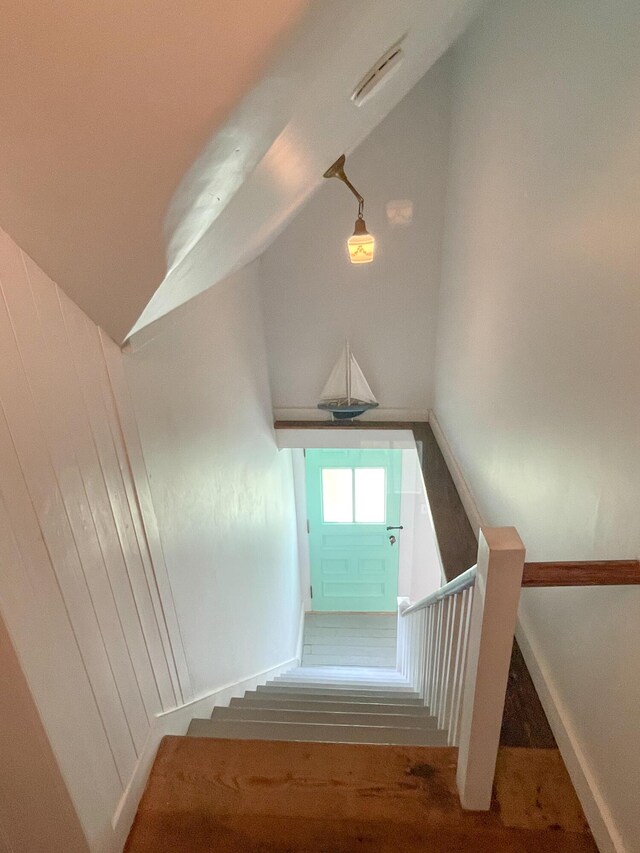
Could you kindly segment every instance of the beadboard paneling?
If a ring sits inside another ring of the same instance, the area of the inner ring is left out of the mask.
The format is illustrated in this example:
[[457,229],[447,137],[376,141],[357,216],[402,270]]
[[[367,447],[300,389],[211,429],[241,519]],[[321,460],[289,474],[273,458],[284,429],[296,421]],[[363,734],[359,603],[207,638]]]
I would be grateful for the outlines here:
[[121,391],[117,403],[110,379],[121,352],[54,283],[0,230],[0,609],[67,785],[90,842],[95,839],[95,849],[106,849],[112,816],[142,753],[154,715],[180,705],[189,689],[185,673],[181,684],[176,665],[175,633],[170,636],[157,588],[148,537],[123,434],[121,406],[131,404]]

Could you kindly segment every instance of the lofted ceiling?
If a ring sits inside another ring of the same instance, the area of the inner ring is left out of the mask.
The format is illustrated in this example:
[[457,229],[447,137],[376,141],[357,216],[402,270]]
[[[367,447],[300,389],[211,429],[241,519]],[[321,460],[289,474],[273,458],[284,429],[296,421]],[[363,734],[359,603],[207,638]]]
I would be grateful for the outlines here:
[[163,230],[164,217],[175,189],[209,138],[221,127],[232,110],[263,74],[267,61],[309,4],[305,0],[89,0],[0,0],[0,225],[95,320],[120,342],[139,316],[166,273],[166,243]]
[[[185,0],[180,5],[163,0],[136,3],[129,0],[59,0],[46,4],[32,0],[0,0],[0,57],[0,224],[93,319],[121,342],[260,255],[322,181],[321,174],[340,153],[352,151],[415,84],[467,25],[484,0]],[[368,103],[358,107],[349,99],[353,88],[383,52],[400,40],[405,59]]]

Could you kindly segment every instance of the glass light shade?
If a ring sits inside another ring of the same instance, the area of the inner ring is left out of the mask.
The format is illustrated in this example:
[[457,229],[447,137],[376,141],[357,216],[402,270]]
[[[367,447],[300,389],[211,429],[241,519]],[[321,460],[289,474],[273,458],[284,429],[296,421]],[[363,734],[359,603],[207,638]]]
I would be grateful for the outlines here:
[[364,219],[360,218],[356,219],[354,234],[348,239],[347,244],[350,260],[352,264],[361,264],[373,262],[375,243],[374,237],[367,232]]

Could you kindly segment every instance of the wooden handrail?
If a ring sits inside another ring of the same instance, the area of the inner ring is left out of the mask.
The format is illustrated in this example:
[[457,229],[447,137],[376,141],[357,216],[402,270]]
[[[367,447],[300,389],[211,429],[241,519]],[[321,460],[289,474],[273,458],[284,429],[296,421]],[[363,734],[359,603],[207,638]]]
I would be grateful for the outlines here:
[[428,596],[403,609],[400,610],[401,615],[405,616],[418,610],[425,609],[441,600],[462,592],[475,584],[477,566],[474,566],[450,581]]
[[599,561],[539,562],[525,562],[522,586],[527,588],[540,587],[592,586],[607,585],[625,585],[640,584],[640,560],[615,560],[611,561]]
[[[611,560],[605,561],[528,562],[524,564],[522,587],[531,588],[612,585],[640,585],[640,560]],[[475,565],[431,594],[401,610],[401,615],[405,616],[416,611],[430,607],[443,599],[461,592],[474,585],[476,576]]]

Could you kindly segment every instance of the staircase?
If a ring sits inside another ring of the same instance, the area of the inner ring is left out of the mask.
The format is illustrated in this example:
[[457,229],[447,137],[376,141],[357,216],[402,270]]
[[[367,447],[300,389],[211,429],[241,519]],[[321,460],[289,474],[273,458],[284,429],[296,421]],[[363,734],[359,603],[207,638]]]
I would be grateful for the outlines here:
[[[328,853],[427,853],[551,851],[558,853],[598,853],[557,750],[497,750],[525,550],[513,528],[481,530],[477,565],[418,603],[399,599],[396,666],[382,666],[378,652],[357,654],[370,660],[368,665],[342,665],[357,644],[327,642],[350,626],[324,625],[318,635],[324,654],[339,662],[310,666],[308,647],[302,665],[212,711],[211,719],[193,719],[186,737],[164,737],[126,847],[127,853],[236,853]],[[361,642],[360,651],[373,646]]]
[[229,707],[214,707],[211,719],[193,719],[188,730],[188,736],[253,740],[376,744],[426,746],[446,746],[447,732],[438,729],[437,722],[409,681],[394,669],[378,667],[324,666],[301,666],[245,694],[243,698],[232,699]]

